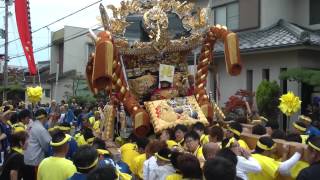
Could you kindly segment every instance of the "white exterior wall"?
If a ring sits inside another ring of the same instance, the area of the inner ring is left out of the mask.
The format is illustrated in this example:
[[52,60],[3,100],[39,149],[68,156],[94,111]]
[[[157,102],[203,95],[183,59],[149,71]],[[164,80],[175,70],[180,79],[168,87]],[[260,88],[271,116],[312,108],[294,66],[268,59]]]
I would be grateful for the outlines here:
[[85,75],[84,74],[85,70],[88,59],[88,43],[92,42],[90,38],[86,35],[81,36],[71,40],[67,41],[66,40],[78,35],[81,34],[88,32],[88,29],[81,28],[68,26],[65,26],[64,31],[64,57],[63,68],[63,72],[66,72],[72,70],[76,70],[77,74]]
[[300,25],[311,29],[318,29],[320,28],[320,24],[310,25],[310,11],[309,9],[310,5],[310,1],[308,0],[261,0],[261,15],[260,19],[261,24],[260,28],[264,28],[269,26],[275,23],[280,19],[283,19]]
[[[291,22],[294,20],[294,1],[301,1],[299,0],[261,0],[261,7],[260,28],[264,28],[269,26],[275,23],[280,19],[284,19]],[[304,1],[309,1],[307,0],[301,0]]]
[[[247,70],[253,70],[253,91],[257,91],[256,90],[259,84],[262,80],[262,69],[270,69],[270,81],[276,80],[280,86],[279,73],[280,75],[280,68],[293,68],[298,66],[297,52],[276,52],[274,53],[245,55],[241,56],[243,63],[243,68],[241,74],[237,76],[231,76],[227,73],[224,60],[220,58],[216,58],[215,62],[218,66],[218,81],[220,92],[220,98],[219,105],[222,106],[227,102],[229,97],[235,94],[236,91],[240,89],[247,89]],[[293,91],[296,95],[300,94],[297,82],[288,82],[288,91]],[[211,75],[211,81],[214,79]]]
[[[60,100],[65,100],[66,98],[66,93],[73,95],[72,94],[72,86],[73,80],[70,78],[66,78],[59,80],[59,81],[57,89],[56,87],[54,81],[53,84],[54,82],[53,89],[51,91],[53,99],[54,99],[58,102],[62,101]],[[66,87],[68,86],[70,85],[70,87]],[[57,93],[56,91],[57,90]]]
[[295,2],[294,12],[295,19],[295,23],[296,23],[304,27],[306,27],[312,29],[320,29],[320,24],[310,25],[310,12],[309,14],[310,1],[308,0],[294,0]]
[[59,52],[58,48],[59,50],[58,46],[53,46],[51,47],[51,51],[50,55],[51,53],[50,66],[50,72],[48,73],[53,74],[57,72],[57,64],[59,56]]

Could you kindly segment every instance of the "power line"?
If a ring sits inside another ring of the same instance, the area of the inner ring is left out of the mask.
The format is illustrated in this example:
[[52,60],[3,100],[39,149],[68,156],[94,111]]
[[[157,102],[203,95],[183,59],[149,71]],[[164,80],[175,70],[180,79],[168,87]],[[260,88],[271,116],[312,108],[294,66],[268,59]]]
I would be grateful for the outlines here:
[[[72,35],[70,35],[74,37],[72,37],[68,36],[71,38],[67,39],[66,39],[62,42],[64,43],[77,38],[82,36],[88,34],[88,30],[86,29],[85,31],[81,31],[84,33],[79,34],[79,32]],[[34,53],[36,53],[44,50],[53,46],[54,44],[55,43],[51,43],[45,46],[40,47],[34,50]],[[24,56],[26,55],[24,53],[20,53],[20,55],[14,56],[9,58],[9,60],[17,58]],[[98,27],[93,29],[93,30],[97,30],[103,27],[101,26]]]
[[[103,0],[99,0],[82,8],[65,16],[54,21],[50,23],[35,30],[30,33],[33,33],[37,32],[39,31],[56,23],[71,16],[80,12],[96,4],[101,2]],[[8,44],[9,44],[20,39],[21,38],[16,38],[16,39],[9,41]],[[6,44],[2,44],[1,46],[0,44],[0,47],[2,47]]]

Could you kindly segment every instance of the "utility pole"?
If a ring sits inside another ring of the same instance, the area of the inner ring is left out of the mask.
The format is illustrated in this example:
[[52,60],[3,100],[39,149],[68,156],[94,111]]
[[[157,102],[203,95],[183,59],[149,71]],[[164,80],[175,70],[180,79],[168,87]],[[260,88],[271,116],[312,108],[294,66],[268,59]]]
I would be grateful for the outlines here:
[[4,86],[3,95],[3,100],[6,100],[7,98],[6,90],[8,85],[8,60],[9,62],[8,55],[8,26],[9,10],[9,6],[10,0],[5,0],[5,56],[3,70],[3,88]]

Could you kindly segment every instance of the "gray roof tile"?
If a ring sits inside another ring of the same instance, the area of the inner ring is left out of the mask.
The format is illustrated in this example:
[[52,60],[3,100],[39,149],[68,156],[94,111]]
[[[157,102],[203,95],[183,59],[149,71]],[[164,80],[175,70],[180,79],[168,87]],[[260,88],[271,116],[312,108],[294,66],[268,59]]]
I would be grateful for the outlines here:
[[[309,30],[284,20],[279,20],[276,24],[271,26],[264,29],[252,31],[241,32],[237,33],[239,38],[240,50],[242,52],[259,50],[264,49],[276,48],[287,47],[295,46],[304,44],[305,45],[313,45],[320,46],[320,31],[316,32]],[[223,53],[223,46],[222,42],[218,42],[215,47],[215,53]]]

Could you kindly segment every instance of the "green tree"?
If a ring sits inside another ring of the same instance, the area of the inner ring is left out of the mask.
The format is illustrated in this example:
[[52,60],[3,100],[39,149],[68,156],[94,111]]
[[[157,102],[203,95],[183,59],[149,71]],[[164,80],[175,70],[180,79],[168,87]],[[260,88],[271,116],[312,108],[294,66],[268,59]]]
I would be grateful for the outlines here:
[[268,82],[270,81],[263,80],[259,85],[257,89],[256,96],[256,100],[259,112],[259,114],[269,119],[270,120],[277,120],[279,112],[278,108],[279,102],[280,92],[280,88],[276,81]]
[[289,69],[286,71],[281,72],[280,76],[278,77],[282,80],[291,80],[300,82],[313,86],[320,86],[320,70],[316,70],[303,68],[291,68],[293,69]]

